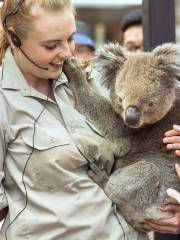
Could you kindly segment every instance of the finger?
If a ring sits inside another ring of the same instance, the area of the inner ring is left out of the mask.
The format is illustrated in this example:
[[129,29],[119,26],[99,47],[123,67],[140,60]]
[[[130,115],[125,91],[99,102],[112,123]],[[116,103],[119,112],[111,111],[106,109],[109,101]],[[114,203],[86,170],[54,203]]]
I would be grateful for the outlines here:
[[167,131],[163,134],[167,137],[169,137],[178,135],[178,131],[177,131],[173,129],[168,131]]
[[169,205],[165,205],[161,207],[161,211],[165,212],[169,211],[170,212],[176,213],[180,213],[180,205],[178,204],[167,204]]
[[170,143],[180,143],[180,136],[170,136],[172,137],[167,137],[163,138],[163,143],[167,144]]
[[[152,227],[153,226],[157,226],[155,227],[159,226],[163,226],[166,227],[167,226],[174,227],[173,221],[170,219],[163,219],[161,220],[147,220],[146,223],[147,224]],[[174,217],[173,218],[174,220]]]
[[173,127],[173,129],[179,133],[180,135],[180,125],[178,125],[174,124]]
[[[178,175],[179,179],[180,177],[180,165],[179,164],[175,164],[176,171]],[[179,154],[180,154],[180,151],[177,150]]]
[[152,231],[163,233],[170,233],[177,234],[178,232],[178,231],[177,227],[173,226],[163,226],[153,223],[149,223],[149,229],[152,229]]
[[180,143],[174,143],[172,144],[167,144],[166,147],[168,150],[179,150],[180,148]]
[[166,190],[168,191],[167,192],[168,196],[169,196],[174,199],[180,204],[180,193],[179,193],[175,190],[170,188]]
[[[179,157],[180,157],[180,150],[175,150],[175,154]],[[179,175],[179,177],[180,177],[180,176]]]

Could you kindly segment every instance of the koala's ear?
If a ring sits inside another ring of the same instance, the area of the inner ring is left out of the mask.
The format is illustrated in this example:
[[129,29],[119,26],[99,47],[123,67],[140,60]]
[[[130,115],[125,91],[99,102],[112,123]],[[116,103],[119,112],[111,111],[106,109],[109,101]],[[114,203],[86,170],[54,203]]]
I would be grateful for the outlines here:
[[179,80],[180,82],[180,46],[179,44],[171,43],[166,43],[162,45],[157,47],[153,50],[153,54],[159,58],[160,62],[167,74],[173,78],[175,78]]
[[105,87],[109,89],[113,82],[114,83],[115,81],[117,72],[122,68],[124,63],[126,59],[125,54],[126,51],[117,43],[107,43],[109,44],[105,44],[96,54],[95,64],[95,68],[99,73],[100,71],[100,81]]

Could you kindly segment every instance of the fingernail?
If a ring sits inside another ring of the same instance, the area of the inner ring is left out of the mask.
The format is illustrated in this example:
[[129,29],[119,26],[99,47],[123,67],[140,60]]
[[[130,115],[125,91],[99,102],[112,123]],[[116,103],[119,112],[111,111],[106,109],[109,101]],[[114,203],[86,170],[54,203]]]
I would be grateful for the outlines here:
[[172,147],[169,143],[168,145],[167,143],[166,148],[170,150],[171,148],[172,150]]
[[180,125],[173,125],[173,128],[176,130],[180,131]]

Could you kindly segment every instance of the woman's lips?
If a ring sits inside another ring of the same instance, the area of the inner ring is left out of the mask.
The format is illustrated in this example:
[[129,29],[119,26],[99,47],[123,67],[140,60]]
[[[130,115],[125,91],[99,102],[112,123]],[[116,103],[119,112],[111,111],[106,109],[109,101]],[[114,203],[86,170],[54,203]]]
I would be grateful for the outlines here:
[[63,64],[61,63],[50,63],[50,65],[56,68],[62,68]]

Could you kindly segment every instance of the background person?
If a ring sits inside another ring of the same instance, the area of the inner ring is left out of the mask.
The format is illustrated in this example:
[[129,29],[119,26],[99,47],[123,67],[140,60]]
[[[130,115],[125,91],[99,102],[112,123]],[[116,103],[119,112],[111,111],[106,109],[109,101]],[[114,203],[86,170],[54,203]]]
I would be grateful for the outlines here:
[[131,12],[130,12],[126,15],[123,18],[121,23],[122,39],[122,45],[128,49],[128,50],[133,52],[142,51],[143,49],[143,34],[142,15],[142,11],[140,10],[135,10]]
[[87,60],[91,59],[94,55],[95,48],[94,35],[93,31],[90,25],[83,21],[77,20],[76,22],[76,26],[77,30],[74,36],[75,46],[75,56],[79,57],[77,58],[83,60]]

